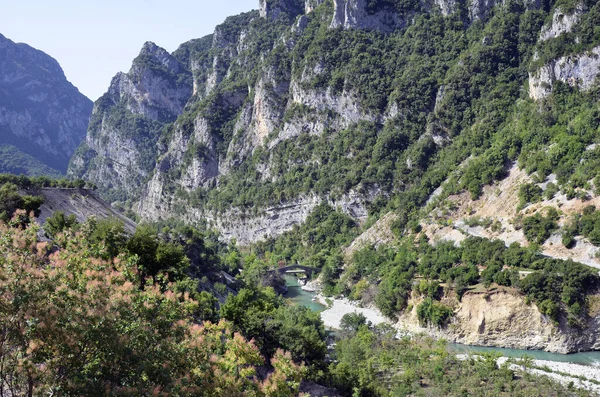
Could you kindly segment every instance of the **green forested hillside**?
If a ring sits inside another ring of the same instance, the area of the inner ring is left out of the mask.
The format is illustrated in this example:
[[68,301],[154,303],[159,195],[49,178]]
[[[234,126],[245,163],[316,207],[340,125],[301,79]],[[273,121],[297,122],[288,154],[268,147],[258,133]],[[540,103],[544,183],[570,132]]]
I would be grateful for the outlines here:
[[2,145],[0,148],[0,172],[3,173],[20,174],[32,176],[41,176],[58,177],[62,174],[56,170],[51,168],[40,161],[36,158],[21,151],[14,146],[10,145]]

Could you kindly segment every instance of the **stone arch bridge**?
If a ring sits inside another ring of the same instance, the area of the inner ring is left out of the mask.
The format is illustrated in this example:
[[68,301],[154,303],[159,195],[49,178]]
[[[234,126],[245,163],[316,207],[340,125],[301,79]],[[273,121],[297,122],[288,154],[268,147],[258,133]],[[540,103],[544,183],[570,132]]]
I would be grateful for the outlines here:
[[281,267],[276,270],[280,273],[278,274],[295,273],[306,273],[306,274],[309,278],[312,277],[313,273],[318,273],[322,270],[321,269],[312,267],[304,266],[297,264],[293,265],[292,265]]

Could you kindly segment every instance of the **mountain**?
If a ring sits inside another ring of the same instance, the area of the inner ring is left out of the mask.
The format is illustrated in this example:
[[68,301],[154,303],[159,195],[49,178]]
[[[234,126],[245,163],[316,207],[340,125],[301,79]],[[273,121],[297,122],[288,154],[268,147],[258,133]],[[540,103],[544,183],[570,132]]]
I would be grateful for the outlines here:
[[[303,221],[321,201],[338,207],[360,222],[389,202],[421,205],[435,188],[474,151],[491,146],[490,132],[502,125],[507,116],[496,111],[499,106],[508,108],[521,94],[543,25],[552,5],[529,1],[497,6],[494,2],[460,1],[260,1],[260,10],[229,18],[212,35],[185,43],[173,55],[147,42],[129,72],[115,77],[108,92],[96,103],[86,140],[72,160],[69,173],[95,182],[108,200],[126,203],[144,219],[153,220],[184,216],[192,223],[208,222],[218,227],[226,237],[249,243],[280,234]],[[485,183],[479,175],[472,185]]]
[[0,117],[0,149],[3,154],[0,164],[0,172],[22,173],[33,175],[56,175],[65,173],[71,157],[85,136],[92,102],[77,90],[66,78],[58,62],[48,55],[25,44],[15,43],[0,34]]
[[228,18],[211,36],[185,43],[171,55],[147,43],[128,74],[116,77],[107,94],[96,105],[86,140],[71,161],[70,175],[90,179],[112,203],[134,210],[142,221],[181,222],[217,229],[225,239],[249,246],[271,266],[299,262],[322,269],[321,281],[326,295],[344,295],[377,306],[384,314],[416,329],[459,342],[568,352],[600,347],[598,300],[600,235],[600,137],[599,90],[600,54],[600,4],[587,0],[530,0],[492,1],[466,0],[260,0],[259,10]]
[[191,72],[185,62],[184,49],[173,55],[152,43],[146,43],[128,73],[120,73],[113,78],[109,90],[94,105],[87,136],[72,159],[69,171],[71,175],[84,175],[89,180],[103,181],[101,189],[111,201],[124,200],[129,197],[139,196],[139,191],[154,168],[158,149],[157,144],[165,126],[174,121],[183,111],[185,105],[192,94],[192,83]]

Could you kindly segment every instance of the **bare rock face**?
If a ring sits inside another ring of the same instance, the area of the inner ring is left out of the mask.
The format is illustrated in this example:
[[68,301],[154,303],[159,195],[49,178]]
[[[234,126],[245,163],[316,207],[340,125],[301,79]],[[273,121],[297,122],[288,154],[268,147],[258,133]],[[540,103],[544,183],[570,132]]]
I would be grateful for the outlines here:
[[114,77],[107,94],[114,104],[123,104],[133,114],[141,115],[156,121],[171,121],[181,113],[191,93],[189,84],[179,84],[174,80],[180,74],[188,74],[174,57],[162,48],[151,42],[146,42],[139,55],[134,61],[132,67],[128,73],[119,73]]
[[362,29],[378,31],[384,33],[389,33],[397,29],[404,28],[407,24],[407,19],[402,17],[392,8],[386,7],[372,14],[367,12],[367,0],[334,0],[334,15],[331,24],[331,28],[336,28],[341,27],[345,29]]
[[551,24],[543,27],[539,37],[540,42],[559,37],[559,36],[572,30],[573,26],[577,24],[585,11],[585,7],[583,4],[579,4],[570,14],[566,14],[559,8],[554,12]]
[[285,113],[289,94],[291,77],[287,71],[278,71],[268,68],[258,80],[253,89],[254,95],[252,101],[247,103],[242,111],[234,128],[236,134],[229,145],[224,166],[222,173],[226,174],[230,169],[252,153],[255,149],[264,145],[269,135],[280,127]]
[[304,3],[300,0],[259,0],[259,5],[260,17],[270,19],[275,19],[279,18],[283,14],[287,14],[288,17],[293,18],[303,13],[304,9]]
[[141,204],[141,213],[151,214],[157,210],[161,213],[161,206],[157,202],[165,201],[172,192],[163,190],[171,178],[171,173],[177,169],[181,169],[180,184],[187,192],[206,185],[214,178],[218,177],[219,159],[216,153],[217,138],[213,135],[205,118],[200,115],[193,121],[193,130],[191,134],[181,125],[175,129],[167,151],[159,160],[156,168],[146,190],[146,198]]
[[456,10],[457,5],[458,1],[456,0],[435,0],[435,3],[440,10],[442,14],[442,15],[447,16],[453,14]]
[[12,145],[22,152],[34,157],[47,166],[62,173],[66,171],[69,159],[84,138],[92,108],[92,102],[78,91],[66,78],[58,62],[46,54],[25,44],[15,43],[0,34],[0,144]]
[[459,309],[455,314],[454,325],[455,323],[455,339],[461,343],[481,345],[488,345],[505,346],[511,348],[529,348],[542,349],[549,348],[552,342],[553,325],[546,317],[542,315],[534,304],[526,305],[523,297],[518,294],[502,290],[495,292],[478,294],[474,293],[468,293],[464,295]]
[[529,89],[530,97],[535,100],[543,99],[547,97],[552,93],[553,86],[557,80],[583,90],[589,90],[595,82],[597,76],[600,71],[600,46],[584,54],[561,57],[543,66],[534,73],[530,73],[529,80]]
[[445,328],[431,327],[422,327],[419,323],[416,312],[417,301],[413,302],[415,309],[402,315],[398,323],[398,327],[417,333],[424,332],[436,337],[443,338],[454,343],[482,346],[500,346],[505,348],[542,350],[564,354],[590,350],[597,350],[600,346],[597,330],[600,323],[600,318],[592,316],[584,326],[584,330],[567,326],[565,318],[555,325],[547,316],[542,314],[534,303],[526,303],[524,296],[514,289],[502,287],[491,291],[465,293],[460,302],[455,301],[454,317]]

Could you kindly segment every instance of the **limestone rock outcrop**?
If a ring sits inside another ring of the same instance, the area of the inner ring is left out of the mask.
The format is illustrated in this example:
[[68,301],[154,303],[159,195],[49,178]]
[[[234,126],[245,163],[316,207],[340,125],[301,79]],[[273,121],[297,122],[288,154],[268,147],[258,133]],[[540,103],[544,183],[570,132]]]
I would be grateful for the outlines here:
[[446,327],[423,327],[419,323],[415,309],[401,316],[397,326],[402,329],[417,333],[425,332],[435,337],[442,338],[454,343],[482,346],[500,346],[506,348],[533,350],[545,350],[551,352],[566,354],[581,351],[596,350],[600,348],[600,336],[597,331],[600,321],[600,316],[590,316],[582,329],[568,326],[566,319],[561,319],[558,325],[540,312],[534,303],[526,303],[525,296],[512,288],[502,287],[488,291],[476,292],[470,291],[464,294],[460,302],[455,301],[454,316]]
[[548,97],[552,92],[554,84],[558,81],[583,90],[589,90],[596,81],[597,76],[600,72],[600,46],[594,48],[587,53],[562,57],[552,61],[543,66],[534,73],[530,73],[529,84],[529,92],[531,99],[538,100]]
[[294,18],[299,15],[304,11],[304,5],[302,0],[259,0],[259,4],[260,16],[263,18],[272,19],[276,19],[280,17],[284,12],[289,18]]
[[107,92],[95,103],[86,139],[72,158],[69,172],[71,176],[79,177],[98,183],[105,194],[112,200],[124,200],[138,190],[154,167],[154,159],[156,155],[156,144],[164,124],[174,121],[183,111],[185,105],[192,94],[192,85],[191,72],[168,52],[149,41],[143,47],[128,73],[119,73],[113,79]]
[[562,34],[570,32],[574,26],[578,23],[582,15],[585,11],[585,6],[579,3],[571,13],[564,13],[561,8],[556,9],[553,15],[551,24],[543,27],[539,37],[540,42],[559,37]]
[[336,28],[341,27],[345,29],[362,29],[378,31],[388,33],[398,29],[404,28],[408,22],[408,17],[399,15],[395,9],[389,6],[385,6],[381,9],[373,13],[367,12],[367,0],[334,0],[334,15],[331,24],[331,28]]

